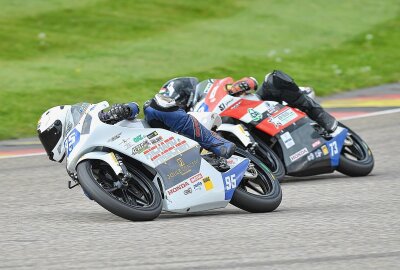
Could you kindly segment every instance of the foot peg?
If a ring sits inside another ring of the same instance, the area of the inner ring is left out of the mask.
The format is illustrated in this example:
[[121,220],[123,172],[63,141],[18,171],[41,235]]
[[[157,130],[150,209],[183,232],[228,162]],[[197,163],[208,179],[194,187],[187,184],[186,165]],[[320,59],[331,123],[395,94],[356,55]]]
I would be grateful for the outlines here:
[[221,172],[229,171],[230,167],[227,163],[227,161],[225,158],[216,156],[215,154],[209,154],[207,155],[203,155],[202,157],[211,165],[216,169]]

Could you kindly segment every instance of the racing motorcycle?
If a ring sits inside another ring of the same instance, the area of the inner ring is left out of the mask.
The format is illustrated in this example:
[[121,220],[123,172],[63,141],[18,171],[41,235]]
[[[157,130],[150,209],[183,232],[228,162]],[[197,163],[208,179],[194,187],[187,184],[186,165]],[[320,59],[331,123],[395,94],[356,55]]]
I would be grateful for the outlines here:
[[[92,104],[83,112],[80,122],[69,131],[64,142],[66,147],[67,171],[73,180],[68,183],[70,188],[80,185],[87,196],[112,213],[126,219],[136,221],[152,220],[159,216],[162,210],[180,213],[194,212],[226,207],[228,203],[250,212],[267,212],[275,210],[281,202],[282,194],[279,182],[261,161],[246,151],[238,149],[230,159],[218,158],[206,151],[201,151],[199,144],[195,141],[164,129],[153,129],[143,119],[125,120],[113,125],[101,122],[98,116],[99,112],[110,105],[105,101],[97,104]],[[221,123],[220,117],[216,114],[192,113],[210,128]]]
[[211,112],[218,113],[223,120],[223,124],[218,127],[217,132],[226,138],[234,142],[240,147],[255,155],[269,167],[280,181],[286,174],[292,176],[308,176],[332,172],[336,170],[350,176],[364,176],[370,173],[374,165],[374,159],[371,151],[366,143],[353,131],[341,123],[333,134],[329,134],[315,122],[308,118],[306,114],[299,110],[273,101],[263,101],[257,95],[248,93],[241,96],[234,96],[227,94],[226,85],[233,83],[233,79],[229,77],[220,80],[214,79],[205,80],[198,84],[194,98],[195,105],[193,110],[197,112]]

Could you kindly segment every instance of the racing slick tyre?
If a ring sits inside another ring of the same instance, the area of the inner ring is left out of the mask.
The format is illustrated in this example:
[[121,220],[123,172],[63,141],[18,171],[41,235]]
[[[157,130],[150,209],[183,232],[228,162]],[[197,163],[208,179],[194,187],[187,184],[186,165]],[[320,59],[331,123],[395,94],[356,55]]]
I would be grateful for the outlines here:
[[276,153],[265,143],[260,140],[258,140],[258,146],[255,150],[256,156],[257,157],[263,161],[266,166],[270,169],[277,179],[279,181],[283,180],[284,177],[286,173],[285,167],[282,161]]
[[369,174],[372,170],[374,166],[374,159],[371,151],[366,143],[354,132],[350,129],[344,125],[340,123],[339,125],[347,129],[349,133],[346,139],[346,142],[341,152],[339,163],[337,170],[342,173],[346,175],[355,177],[360,176],[365,176]]
[[[255,149],[255,156],[263,162],[270,170],[274,174],[275,178],[279,181],[283,180],[286,173],[285,167],[282,161],[276,153],[265,143],[261,139],[257,140],[258,145]],[[236,137],[230,134],[226,133],[220,133],[223,137],[235,143],[238,148],[247,149]]]
[[120,180],[110,166],[106,162],[99,160],[85,160],[77,165],[77,173],[80,185],[89,198],[94,200],[105,209],[116,215],[129,220],[136,221],[147,221],[155,219],[160,215],[162,208],[162,201],[160,193],[152,181],[142,172],[126,163],[128,171],[131,173],[132,177],[123,185]]
[[248,177],[244,176],[240,184],[236,189],[230,203],[237,207],[249,212],[257,213],[266,212],[270,212],[276,209],[280,205],[282,198],[282,193],[279,181],[277,181],[273,173],[257,158],[253,155],[242,149],[236,147],[235,155],[236,155],[250,159],[250,164],[254,166],[253,169],[257,172],[256,177]]

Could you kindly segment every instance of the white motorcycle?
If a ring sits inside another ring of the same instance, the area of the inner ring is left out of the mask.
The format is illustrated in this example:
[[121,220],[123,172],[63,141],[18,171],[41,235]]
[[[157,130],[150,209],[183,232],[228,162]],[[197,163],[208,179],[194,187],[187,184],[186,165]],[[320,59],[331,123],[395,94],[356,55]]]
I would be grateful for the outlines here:
[[[180,213],[194,212],[226,207],[228,203],[250,212],[267,212],[275,210],[281,202],[282,194],[279,183],[271,172],[261,161],[244,150],[238,149],[232,157],[226,160],[217,158],[206,151],[201,151],[199,144],[195,141],[167,130],[151,128],[144,120],[138,119],[131,121],[125,120],[113,125],[107,124],[100,121],[98,113],[110,105],[105,102],[90,105],[83,115],[79,123],[68,133],[64,142],[67,150],[67,169],[75,184],[68,183],[70,188],[80,184],[86,195],[109,211],[123,218],[135,221],[152,220],[159,216],[162,210]],[[221,123],[220,117],[213,113],[192,113],[209,128]]]

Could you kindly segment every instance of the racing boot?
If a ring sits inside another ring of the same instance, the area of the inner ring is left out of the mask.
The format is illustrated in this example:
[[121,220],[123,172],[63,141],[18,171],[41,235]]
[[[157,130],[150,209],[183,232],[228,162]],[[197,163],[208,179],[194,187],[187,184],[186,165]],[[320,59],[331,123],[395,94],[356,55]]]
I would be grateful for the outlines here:
[[338,123],[336,119],[328,113],[316,102],[304,92],[301,90],[290,76],[283,72],[275,69],[272,73],[267,74],[261,88],[256,93],[262,100],[272,100],[280,102],[285,101],[288,105],[299,109],[305,112],[310,118],[316,122],[327,131],[331,133],[337,128]]
[[218,156],[228,159],[230,157],[234,154],[236,148],[235,144],[221,137],[214,132],[209,130],[202,125],[197,119],[190,115],[187,120],[189,125],[193,127],[189,129],[187,128],[181,130],[180,133],[196,140],[202,147]]
[[324,110],[320,105],[307,95],[302,94],[297,100],[290,105],[299,109],[305,112],[309,117],[311,119],[318,123],[320,126],[330,133],[334,132],[337,128],[338,124],[337,120],[331,115]]

